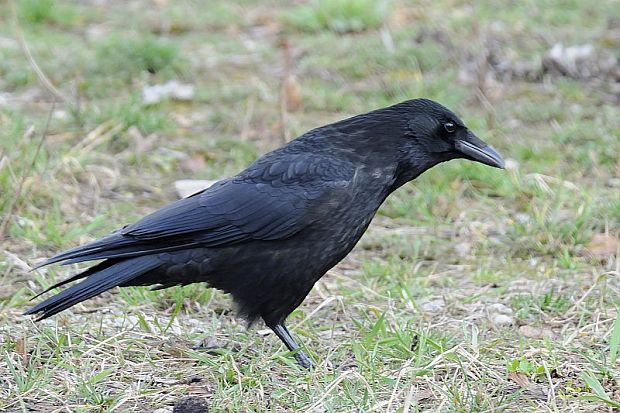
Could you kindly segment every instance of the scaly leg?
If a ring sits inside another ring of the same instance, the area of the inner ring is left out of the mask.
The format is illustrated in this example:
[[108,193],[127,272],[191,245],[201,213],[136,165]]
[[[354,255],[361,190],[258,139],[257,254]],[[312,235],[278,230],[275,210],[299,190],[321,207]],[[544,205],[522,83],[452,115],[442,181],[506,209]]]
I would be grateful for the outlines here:
[[291,352],[295,352],[294,357],[298,363],[300,365],[304,368],[309,369],[313,366],[312,362],[305,353],[301,350],[299,346],[295,341],[286,327],[281,323],[279,323],[271,328],[274,332],[281,340]]

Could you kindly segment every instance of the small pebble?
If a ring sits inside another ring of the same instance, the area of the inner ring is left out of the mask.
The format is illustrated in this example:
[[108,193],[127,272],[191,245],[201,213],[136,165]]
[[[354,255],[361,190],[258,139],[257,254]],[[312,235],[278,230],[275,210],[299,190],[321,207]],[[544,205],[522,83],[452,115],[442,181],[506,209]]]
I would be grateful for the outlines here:
[[504,314],[497,314],[493,316],[492,316],[491,320],[494,325],[498,327],[514,325],[514,318],[508,315]]
[[488,305],[487,308],[488,313],[493,314],[499,314],[510,315],[513,313],[512,309],[501,303],[495,303]]
[[519,162],[514,159],[508,158],[505,162],[505,169],[510,170],[518,170],[519,168]]
[[436,299],[420,303],[420,308],[423,312],[428,313],[435,313],[439,312],[444,308],[445,304],[444,300],[441,297],[440,299]]

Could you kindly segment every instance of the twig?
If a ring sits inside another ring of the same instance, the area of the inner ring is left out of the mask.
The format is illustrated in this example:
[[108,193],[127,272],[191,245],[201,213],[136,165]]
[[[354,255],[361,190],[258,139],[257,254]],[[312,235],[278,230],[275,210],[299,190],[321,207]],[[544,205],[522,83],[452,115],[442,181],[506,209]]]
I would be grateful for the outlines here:
[[43,85],[53,96],[55,101],[59,101],[63,103],[68,103],[68,101],[54,85],[41,69],[34,58],[25,40],[21,30],[14,0],[10,0],[15,24],[16,35],[21,48],[35,73]]
[[20,199],[24,183],[26,179],[34,168],[38,155],[42,147],[49,129],[49,127],[55,107],[56,100],[53,100],[44,129],[30,164],[23,172],[14,197],[12,200],[0,225],[0,239],[4,238],[5,231],[11,218],[18,201]]
[[490,50],[487,48],[488,40],[480,38],[480,42],[483,47],[483,58],[481,62],[479,62],[477,73],[477,87],[476,94],[477,98],[486,111],[487,113],[487,123],[489,128],[492,129],[495,127],[495,123],[496,115],[495,110],[488,96],[487,77],[489,71],[490,61],[489,63],[490,55]]
[[600,275],[599,275],[594,283],[590,287],[582,296],[581,298],[577,300],[569,310],[564,313],[569,314],[576,310],[579,305],[589,296],[598,285],[601,280],[605,278],[606,278],[607,274],[605,273]]
[[253,94],[248,100],[246,111],[243,121],[240,135],[240,139],[243,141],[247,141],[250,135],[252,118],[254,113],[255,101],[256,100]]
[[555,391],[555,387],[548,367],[544,360],[542,362],[545,374],[546,377],[549,384],[549,392],[547,396],[547,404],[555,410],[557,410],[556,396]]

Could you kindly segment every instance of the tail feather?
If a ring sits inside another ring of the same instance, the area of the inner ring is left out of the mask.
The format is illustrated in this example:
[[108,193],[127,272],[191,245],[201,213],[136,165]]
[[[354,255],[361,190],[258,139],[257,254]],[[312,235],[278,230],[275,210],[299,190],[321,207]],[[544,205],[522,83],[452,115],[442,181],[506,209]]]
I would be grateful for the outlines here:
[[63,252],[52,257],[40,264],[34,267],[33,270],[55,263],[82,256],[93,254],[111,248],[117,248],[130,242],[130,240],[124,238],[116,231],[100,239],[71,249]]
[[88,261],[112,258],[130,258],[140,255],[157,253],[177,250],[195,245],[195,242],[189,242],[184,244],[179,244],[172,246],[164,246],[156,248],[150,247],[147,248],[143,246],[139,245],[93,252],[85,252],[80,255],[75,255],[72,257],[63,258],[63,265],[78,263]]
[[138,242],[131,238],[124,236],[117,231],[100,239],[84,245],[79,246],[56,255],[33,268],[33,270],[52,264],[61,262],[65,265],[89,261],[105,259],[130,258],[143,255],[178,250],[196,245],[196,241],[178,239],[171,245],[164,244],[160,245],[155,245],[144,242]]
[[[87,279],[58,293],[25,312],[25,315],[41,313],[36,321],[47,318],[72,306],[78,303],[93,297],[116,286],[123,284],[141,275],[158,267],[161,263],[153,256],[143,256],[138,258],[129,259],[114,263],[112,265],[100,267],[99,270],[91,272]],[[70,280],[81,278],[81,273]],[[70,281],[68,280],[58,283],[60,285]],[[91,268],[94,269],[105,263],[105,262]]]
[[80,279],[85,278],[95,273],[103,270],[118,262],[114,260],[107,260],[91,267],[86,270],[71,277],[54,284],[38,294],[32,297],[31,301],[52,290],[53,289],[74,281]]

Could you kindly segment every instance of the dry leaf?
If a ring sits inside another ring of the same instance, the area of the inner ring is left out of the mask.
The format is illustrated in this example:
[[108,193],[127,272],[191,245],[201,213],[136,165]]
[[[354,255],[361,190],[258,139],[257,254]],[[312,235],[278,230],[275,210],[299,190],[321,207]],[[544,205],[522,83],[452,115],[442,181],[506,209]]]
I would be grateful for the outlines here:
[[522,373],[516,372],[512,372],[508,374],[507,378],[512,381],[514,382],[521,387],[526,389],[530,387],[532,384],[526,375]]
[[594,258],[605,258],[616,254],[618,250],[619,244],[618,239],[608,234],[596,234],[589,243],[586,247],[586,254]]
[[22,271],[26,272],[30,272],[32,269],[26,262],[16,255],[10,252],[5,250],[4,253],[6,257],[6,262],[15,267],[20,269]]
[[532,400],[546,400],[547,396],[546,389],[539,385],[531,381],[525,374],[518,372],[512,372],[507,375],[507,377],[509,380],[517,384],[523,391],[522,395],[526,398]]
[[195,154],[185,158],[181,161],[181,165],[182,169],[192,173],[196,173],[201,171],[205,169],[206,165],[205,159],[203,155],[199,154]]
[[142,155],[151,151],[152,150],[157,139],[157,137],[154,133],[145,137],[141,132],[136,126],[131,126],[127,131],[128,136],[133,140],[134,144],[135,154]]
[[301,86],[295,75],[290,74],[284,78],[282,86],[282,90],[285,107],[288,112],[293,112],[297,110],[301,107],[302,97],[302,91]]
[[414,23],[419,16],[417,16],[414,8],[406,6],[402,4],[397,4],[393,9],[393,11],[390,16],[390,22],[389,26],[394,28],[398,28],[405,27]]
[[22,365],[27,368],[29,363],[26,340],[23,338],[19,338],[15,340],[15,352],[21,356],[22,360]]
[[529,338],[540,339],[545,338],[545,337],[549,338],[553,337],[553,333],[550,329],[546,328],[537,327],[526,325],[524,325],[519,328],[519,332],[524,336]]

